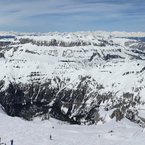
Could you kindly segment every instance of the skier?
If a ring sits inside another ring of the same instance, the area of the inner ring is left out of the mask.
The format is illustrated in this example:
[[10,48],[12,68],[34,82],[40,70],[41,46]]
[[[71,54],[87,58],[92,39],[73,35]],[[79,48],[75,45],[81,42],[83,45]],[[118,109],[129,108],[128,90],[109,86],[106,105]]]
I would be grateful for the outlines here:
[[52,140],[52,136],[50,134],[50,140]]
[[13,140],[9,141],[11,142],[11,145],[13,145]]

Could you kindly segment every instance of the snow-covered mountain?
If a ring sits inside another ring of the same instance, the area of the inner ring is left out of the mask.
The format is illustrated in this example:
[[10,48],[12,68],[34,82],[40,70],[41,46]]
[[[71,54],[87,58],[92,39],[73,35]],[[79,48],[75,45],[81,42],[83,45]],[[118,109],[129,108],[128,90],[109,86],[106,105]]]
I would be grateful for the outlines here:
[[37,116],[42,116],[42,119],[46,119],[50,116],[73,123],[82,124],[96,124],[100,122],[105,122],[109,119],[116,118],[117,121],[126,118],[143,126],[145,122],[145,104],[145,62],[145,42],[127,38],[128,37],[145,37],[144,33],[140,33],[98,32],[86,32],[64,33],[50,33],[40,34],[14,33],[10,33],[1,33],[0,40],[0,103],[8,114],[12,116],[18,116],[30,120]]

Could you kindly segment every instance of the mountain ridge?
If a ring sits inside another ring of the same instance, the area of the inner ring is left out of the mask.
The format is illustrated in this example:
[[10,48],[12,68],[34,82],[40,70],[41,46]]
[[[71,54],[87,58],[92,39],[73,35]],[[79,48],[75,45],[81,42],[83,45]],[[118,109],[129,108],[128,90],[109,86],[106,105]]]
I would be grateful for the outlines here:
[[[144,42],[126,38],[121,38],[125,36],[128,37],[127,33],[119,34],[110,35],[108,32],[78,32],[74,33],[48,33],[44,35],[40,35],[16,34],[14,38],[2,38],[0,41],[0,64],[2,72],[0,72],[0,103],[8,114],[12,116],[18,116],[30,120],[37,116],[42,116],[43,119],[48,119],[49,116],[72,123],[83,124],[96,124],[99,122],[106,122],[108,118],[114,118],[118,121],[123,118],[127,118],[132,121],[144,126],[144,113],[140,109],[144,109],[145,78],[144,77],[145,44]],[[135,33],[131,33],[130,36],[137,37]],[[140,35],[143,33],[136,33]]]
[[74,33],[72,34],[87,33],[97,33],[103,35],[103,34],[106,35],[112,35],[116,37],[145,37],[145,32],[135,32],[119,31],[109,31],[111,32],[107,31],[85,31],[69,32],[56,32],[58,31],[54,32],[23,32],[7,31],[0,31],[0,34],[1,36],[6,35],[43,35],[56,34],[54,33],[59,34],[67,34]]

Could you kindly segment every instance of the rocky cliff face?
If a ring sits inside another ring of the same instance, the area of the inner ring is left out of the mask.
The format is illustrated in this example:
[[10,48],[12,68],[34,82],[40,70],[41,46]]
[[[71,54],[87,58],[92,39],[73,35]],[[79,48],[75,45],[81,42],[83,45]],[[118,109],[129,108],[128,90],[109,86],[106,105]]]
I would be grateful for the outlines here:
[[35,116],[40,116],[44,119],[48,119],[50,116],[62,120],[72,123],[83,124],[90,124],[107,121],[114,118],[118,121],[125,117],[134,122],[144,125],[145,120],[144,117],[145,113],[143,110],[145,107],[144,103],[145,101],[145,80],[144,76],[145,70],[145,43],[141,41],[137,41],[132,39],[114,37],[107,34],[100,34],[88,32],[84,32],[80,33],[53,33],[42,35],[16,35],[12,37],[5,37],[1,38],[0,43],[0,103],[8,114],[12,116],[18,116],[31,121]]

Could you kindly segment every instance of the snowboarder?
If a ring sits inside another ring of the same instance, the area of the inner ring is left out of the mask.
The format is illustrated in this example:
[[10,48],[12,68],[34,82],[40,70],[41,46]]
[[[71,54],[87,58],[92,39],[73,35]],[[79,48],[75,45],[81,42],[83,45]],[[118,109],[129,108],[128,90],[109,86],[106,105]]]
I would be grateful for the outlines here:
[[2,140],[0,136],[0,145],[6,145],[6,143],[1,142]]

